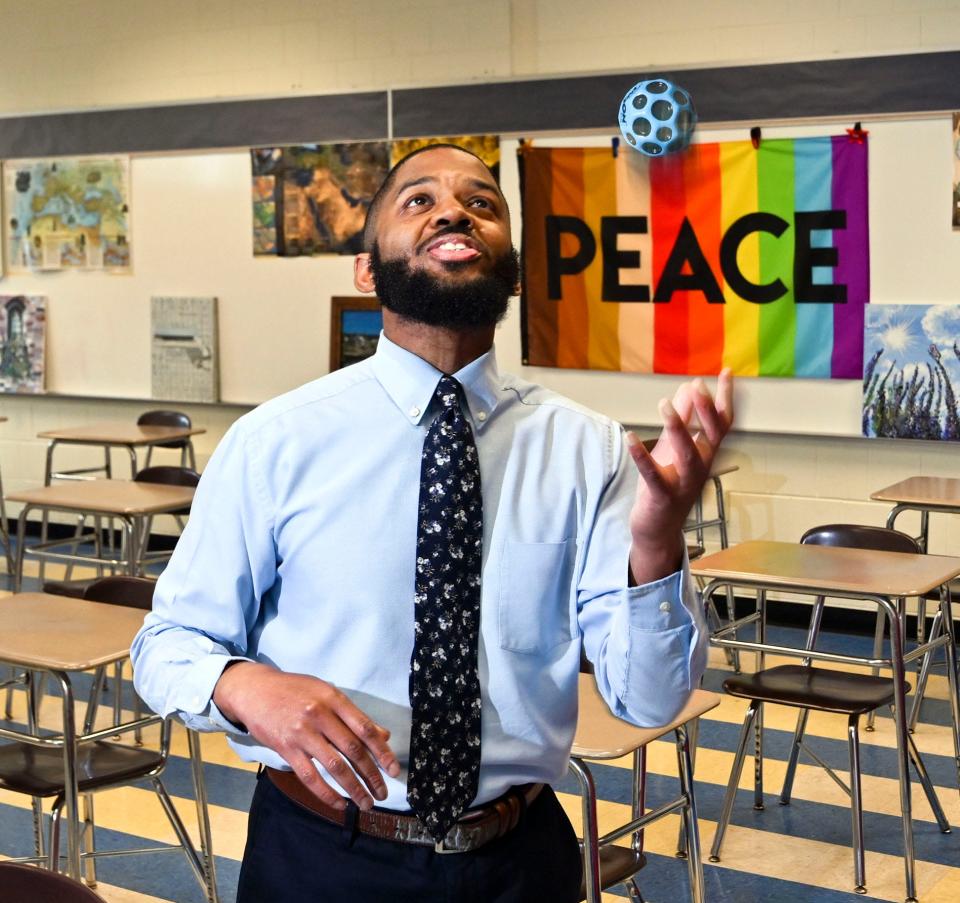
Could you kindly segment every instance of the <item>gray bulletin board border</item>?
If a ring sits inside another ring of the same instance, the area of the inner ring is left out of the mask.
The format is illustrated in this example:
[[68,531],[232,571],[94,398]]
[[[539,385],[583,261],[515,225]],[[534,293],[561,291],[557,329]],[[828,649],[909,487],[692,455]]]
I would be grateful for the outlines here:
[[387,91],[286,98],[231,101],[4,118],[0,120],[0,157],[35,157],[108,153],[158,152],[312,142],[380,140],[387,134],[388,110]]
[[427,135],[494,134],[607,128],[616,131],[619,103],[626,92],[639,81],[661,75],[683,85],[692,95],[700,122],[749,122],[817,117],[854,117],[960,109],[960,52],[945,52],[790,63],[562,78],[393,91],[393,121],[395,138]]
[[637,81],[659,74],[683,84],[693,96],[701,122],[748,122],[825,117],[881,116],[960,109],[960,51],[822,60],[805,62],[567,77],[287,98],[230,101],[0,118],[0,158],[108,153],[164,152],[307,142],[381,140],[389,137],[392,114],[393,137],[436,135],[526,133],[615,128],[617,109],[623,94]]

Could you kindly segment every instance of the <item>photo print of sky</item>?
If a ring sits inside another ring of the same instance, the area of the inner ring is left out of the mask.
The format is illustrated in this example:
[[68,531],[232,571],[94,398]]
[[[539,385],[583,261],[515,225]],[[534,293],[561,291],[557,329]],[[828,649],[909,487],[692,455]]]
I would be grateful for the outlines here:
[[867,305],[864,350],[863,410],[863,434],[868,437],[949,440],[960,440],[960,316],[960,305]]

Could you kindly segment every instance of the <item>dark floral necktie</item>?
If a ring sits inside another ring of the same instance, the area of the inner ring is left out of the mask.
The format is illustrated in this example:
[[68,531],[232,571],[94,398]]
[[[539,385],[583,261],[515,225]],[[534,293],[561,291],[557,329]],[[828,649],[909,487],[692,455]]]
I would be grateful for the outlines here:
[[410,691],[412,718],[407,801],[435,840],[441,840],[477,794],[480,759],[481,700],[478,673],[478,655],[483,517],[478,455],[471,428],[460,407],[458,382],[450,376],[441,377],[434,395],[443,407],[428,430],[422,451],[415,591],[415,642],[411,660]]

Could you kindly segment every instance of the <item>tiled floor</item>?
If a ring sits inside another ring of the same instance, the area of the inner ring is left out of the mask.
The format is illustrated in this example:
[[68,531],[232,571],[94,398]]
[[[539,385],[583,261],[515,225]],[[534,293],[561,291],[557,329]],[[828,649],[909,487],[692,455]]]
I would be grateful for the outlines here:
[[[862,733],[868,897],[853,895],[848,799],[829,777],[813,764],[800,764],[792,805],[781,808],[776,802],[794,719],[793,711],[771,707],[766,714],[766,810],[756,813],[752,807],[752,770],[747,766],[720,864],[705,863],[707,901],[829,903],[859,900],[900,900],[904,899],[898,788],[896,778],[892,721],[880,718],[876,733]],[[224,903],[233,901],[255,771],[235,758],[220,735],[205,735],[203,745],[219,884]],[[204,898],[181,853],[108,859],[100,862],[98,893],[113,903],[202,902]],[[743,702],[726,697],[701,725],[697,764],[697,788],[705,860],[714,831],[744,709]],[[945,836],[938,831],[922,792],[914,788],[918,895],[922,903],[956,903],[960,898],[960,830]],[[154,794],[144,787],[100,793],[97,798],[98,847],[109,848],[131,842],[170,842],[173,838]],[[960,826],[960,807],[946,699],[946,683],[942,669],[932,680],[916,737],[949,820]],[[649,903],[673,903],[687,898],[686,865],[673,857],[679,819],[670,816],[647,830],[645,842],[649,862],[638,878]],[[0,791],[0,856],[29,855],[31,840],[29,799]],[[846,766],[845,719],[814,714],[807,729],[820,755],[842,772]],[[623,816],[629,795],[629,762],[625,760],[595,769],[603,816]],[[675,757],[672,743],[661,741],[650,750],[648,804],[652,806],[675,795]],[[184,733],[178,729],[166,782],[188,824],[192,821],[189,771]],[[579,806],[572,779],[557,785],[560,797],[575,824],[579,823]],[[713,656],[705,685],[718,690],[726,669],[719,654]],[[865,637],[831,635],[835,648],[864,650],[871,641]],[[48,702],[43,717],[55,725],[59,704]],[[22,693],[16,693],[14,720],[22,715]],[[606,902],[623,896],[609,893]]]

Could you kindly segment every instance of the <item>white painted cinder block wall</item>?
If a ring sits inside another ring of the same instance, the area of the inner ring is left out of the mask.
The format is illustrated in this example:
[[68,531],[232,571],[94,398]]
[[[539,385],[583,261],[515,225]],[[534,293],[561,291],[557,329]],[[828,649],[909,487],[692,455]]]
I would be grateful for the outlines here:
[[[0,77],[0,116],[213,99],[324,93],[571,73],[800,60],[955,49],[960,47],[960,0],[676,0],[672,3],[620,0],[546,2],[542,0],[490,0],[474,6],[429,0],[368,0],[354,5],[338,0],[122,0],[0,0],[4,57]],[[733,538],[796,539],[807,526],[832,520],[883,523],[886,509],[866,501],[871,490],[916,472],[960,477],[956,449],[931,442],[871,442],[856,438],[735,433],[728,440],[725,457],[741,468],[727,479]],[[0,457],[7,488],[37,484],[42,474],[43,456],[37,430],[96,419],[131,420],[144,406],[130,402],[6,397]],[[187,408],[209,431],[197,441],[202,465],[239,408]],[[960,551],[960,525],[934,518],[933,551]]]

